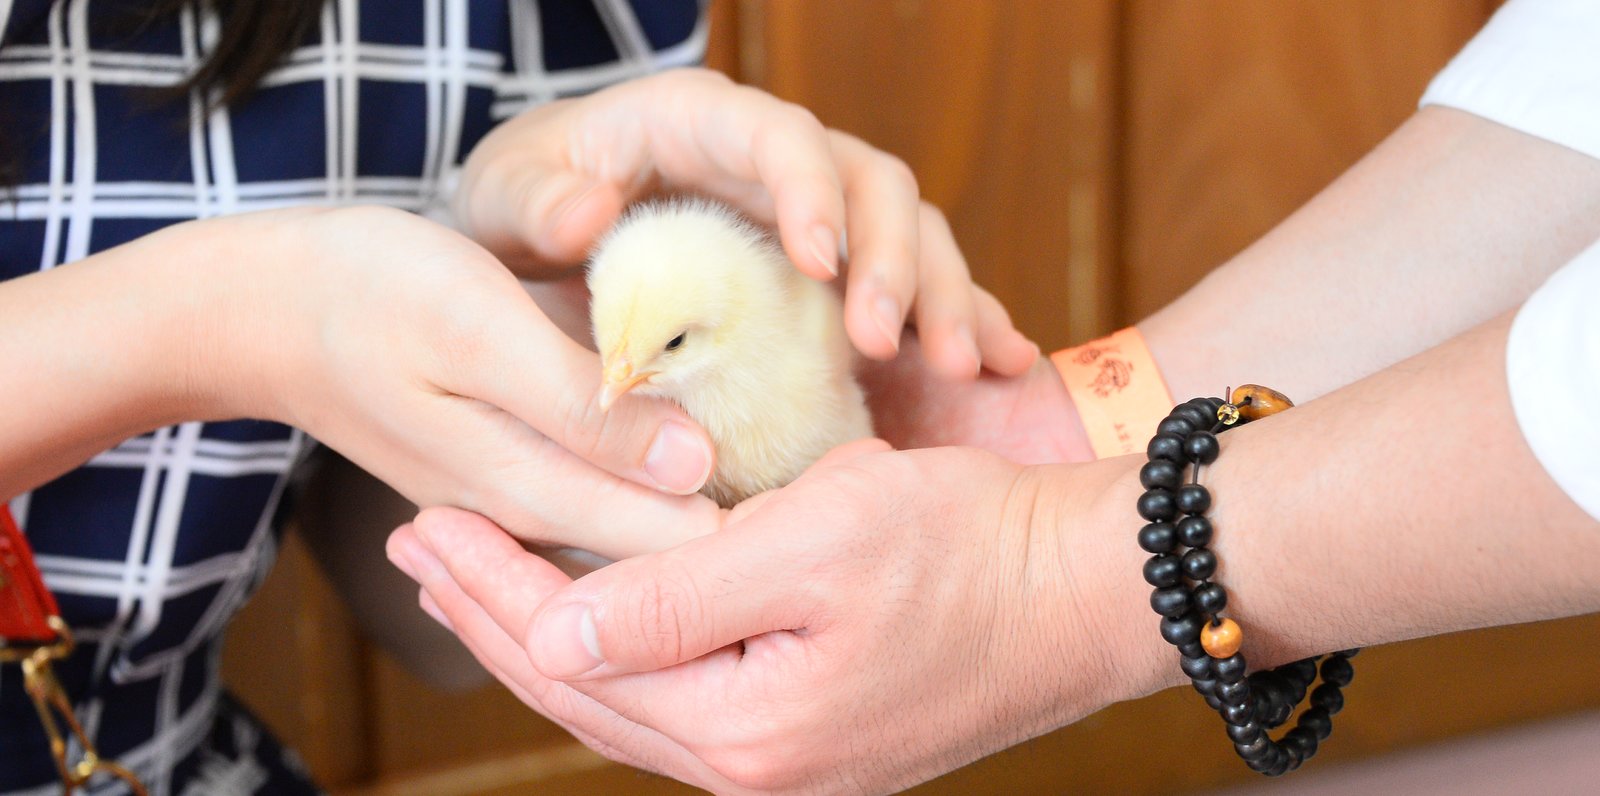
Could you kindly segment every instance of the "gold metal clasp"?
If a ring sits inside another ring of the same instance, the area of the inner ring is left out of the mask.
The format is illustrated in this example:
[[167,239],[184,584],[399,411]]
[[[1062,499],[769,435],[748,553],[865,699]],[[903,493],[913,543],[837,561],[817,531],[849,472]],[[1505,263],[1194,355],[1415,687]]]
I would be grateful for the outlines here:
[[[124,781],[135,796],[147,796],[147,791],[130,770],[114,762],[102,759],[77,720],[69,699],[54,673],[51,663],[66,657],[74,646],[73,638],[65,622],[59,616],[50,616],[48,620],[50,627],[58,633],[58,641],[49,645],[39,646],[26,651],[14,648],[3,650],[6,659],[20,661],[24,677],[24,686],[34,705],[49,741],[53,758],[63,783],[63,795],[70,796],[78,788],[84,786],[99,772]],[[68,736],[61,731],[63,723],[82,749],[81,757],[75,764],[68,761]]]

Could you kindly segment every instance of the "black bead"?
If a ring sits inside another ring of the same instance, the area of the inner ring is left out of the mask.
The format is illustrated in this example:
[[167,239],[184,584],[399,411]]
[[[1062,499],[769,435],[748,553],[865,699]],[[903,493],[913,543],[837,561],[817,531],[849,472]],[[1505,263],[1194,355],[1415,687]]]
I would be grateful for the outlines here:
[[1179,510],[1186,514],[1195,515],[1202,514],[1211,507],[1211,497],[1208,490],[1200,484],[1186,484],[1179,487],[1176,493],[1176,500]]
[[1317,657],[1312,657],[1297,661],[1279,668],[1280,672],[1291,682],[1302,688],[1308,687],[1315,680],[1317,673]]
[[1212,671],[1221,682],[1235,682],[1243,679],[1246,669],[1246,662],[1241,652],[1227,658],[1212,659]]
[[1211,659],[1207,657],[1193,658],[1180,656],[1180,667],[1186,675],[1192,678],[1212,677]]
[[1237,744],[1250,744],[1264,733],[1260,726],[1252,721],[1244,724],[1230,724],[1226,726],[1226,731],[1231,740]]
[[1271,710],[1264,720],[1258,719],[1266,727],[1275,728],[1281,726],[1289,719],[1294,707],[1294,703],[1279,701],[1274,701]]
[[1241,680],[1230,683],[1218,682],[1216,689],[1217,696],[1226,704],[1233,705],[1242,705],[1247,703],[1250,694],[1248,682]]
[[1326,709],[1319,707],[1312,707],[1301,714],[1297,722],[1297,726],[1309,729],[1319,741],[1326,738],[1331,734],[1332,726],[1330,714]]
[[1180,645],[1197,640],[1204,622],[1203,618],[1196,614],[1189,612],[1175,618],[1171,617],[1166,617],[1161,620],[1160,629],[1162,637],[1169,643],[1175,645]]
[[1151,440],[1147,447],[1147,455],[1150,460],[1167,460],[1181,465],[1186,463],[1184,448],[1184,438],[1175,434],[1156,434]]
[[1209,677],[1203,677],[1199,678],[1191,678],[1191,686],[1199,693],[1206,696],[1215,695],[1216,689],[1218,684],[1216,680]]
[[1177,407],[1170,413],[1168,417],[1179,417],[1189,422],[1194,430],[1208,430],[1216,424],[1217,420],[1214,410],[1209,412],[1199,407],[1189,404],[1184,404]]
[[1341,711],[1344,705],[1344,699],[1340,687],[1330,683],[1324,683],[1312,691],[1311,698],[1311,704],[1318,708],[1325,710],[1329,715],[1334,715]]
[[1220,452],[1220,447],[1215,435],[1208,430],[1198,430],[1188,435],[1183,442],[1183,451],[1188,460],[1200,464],[1210,464],[1216,460]]
[[1259,773],[1266,775],[1277,762],[1275,758],[1264,758],[1257,760],[1245,760],[1244,762],[1248,768]]
[[1170,586],[1153,590],[1150,597],[1150,603],[1152,610],[1164,617],[1174,618],[1184,615],[1188,610],[1188,593],[1182,586]]
[[1208,545],[1212,539],[1213,531],[1210,521],[1202,516],[1188,516],[1179,520],[1175,525],[1178,541],[1187,547],[1203,547]]
[[1148,552],[1156,554],[1167,553],[1173,551],[1177,544],[1177,535],[1176,528],[1171,522],[1156,522],[1145,525],[1139,532],[1138,541],[1141,548]]
[[1149,461],[1140,468],[1140,482],[1143,488],[1147,489],[1162,488],[1175,491],[1182,483],[1183,468],[1179,464],[1163,459]]
[[1221,712],[1224,720],[1230,727],[1251,724],[1256,726],[1254,718],[1254,705],[1248,703],[1237,705],[1226,705]]
[[1158,424],[1157,433],[1167,433],[1182,437],[1186,437],[1196,430],[1197,426],[1181,416],[1169,416]]
[[1185,576],[1197,581],[1209,579],[1214,573],[1217,565],[1217,557],[1212,551],[1206,548],[1194,548],[1185,553],[1182,559],[1182,568]]
[[1160,488],[1147,491],[1140,496],[1137,504],[1138,514],[1150,522],[1171,521],[1177,514],[1176,502],[1172,492]]
[[1182,575],[1180,557],[1170,554],[1159,554],[1147,559],[1143,567],[1143,578],[1151,585],[1157,587],[1166,587],[1178,584]]
[[1210,615],[1215,615],[1224,609],[1227,603],[1226,592],[1219,584],[1212,582],[1206,582],[1196,587],[1191,596],[1192,604],[1197,611]]
[[1181,656],[1193,658],[1202,658],[1208,655],[1203,646],[1198,640],[1198,635],[1196,639],[1176,645]]
[[1298,756],[1302,761],[1308,760],[1314,756],[1318,748],[1318,741],[1312,730],[1301,726],[1297,726],[1286,733],[1280,742],[1282,745],[1293,748],[1297,748]]
[[1220,699],[1214,694],[1205,694],[1205,703],[1213,710],[1221,710],[1224,706]]
[[1352,658],[1357,656],[1360,652],[1360,648],[1353,648],[1341,651],[1334,654],[1347,658]]
[[1353,667],[1345,657],[1336,655],[1330,657],[1322,664],[1321,671],[1323,681],[1338,686],[1342,688],[1349,685],[1353,677]]
[[1264,734],[1249,743],[1235,743],[1235,749],[1239,756],[1246,760],[1259,760],[1272,754],[1273,746],[1270,740]]

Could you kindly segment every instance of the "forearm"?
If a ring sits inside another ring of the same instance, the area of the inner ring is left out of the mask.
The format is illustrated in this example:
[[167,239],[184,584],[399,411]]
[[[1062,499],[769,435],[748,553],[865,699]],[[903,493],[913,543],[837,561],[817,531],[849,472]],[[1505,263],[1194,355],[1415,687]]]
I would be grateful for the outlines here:
[[187,230],[168,230],[77,262],[0,284],[0,382],[3,386],[3,408],[0,412],[0,500],[37,485],[125,438],[179,420],[211,417],[218,407],[219,383],[198,379],[197,361],[211,358],[211,348],[220,344],[202,320],[215,302],[199,264],[205,256]]
[[1172,304],[1139,324],[1175,397],[1219,392],[1216,374],[1224,373],[1277,387],[1302,400],[1321,395],[1449,339],[1520,304],[1548,275],[1600,235],[1600,161],[1472,115],[1441,107],[1427,107],[1299,211]]
[[[1245,653],[1254,666],[1271,666],[1311,654],[1473,628],[1560,617],[1600,609],[1600,582],[1589,563],[1600,557],[1600,526],[1559,489],[1529,450],[1512,414],[1505,375],[1505,342],[1511,318],[1507,314],[1430,351],[1296,409],[1221,435],[1222,455],[1202,476],[1213,497],[1214,548],[1222,564],[1214,578],[1229,590],[1228,613],[1245,628]],[[1180,681],[1173,651],[1160,640],[1139,571],[1145,555],[1132,541],[1141,455],[1125,459],[1125,472],[1094,509],[1100,519],[1071,533],[1101,565],[1077,570],[1104,573],[1103,588],[1116,594],[1108,630],[1160,687]]]

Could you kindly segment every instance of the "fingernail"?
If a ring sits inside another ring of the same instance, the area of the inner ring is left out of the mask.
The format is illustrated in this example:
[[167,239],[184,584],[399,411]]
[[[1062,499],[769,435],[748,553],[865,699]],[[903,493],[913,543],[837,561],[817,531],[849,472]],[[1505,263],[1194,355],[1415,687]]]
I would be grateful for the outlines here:
[[970,326],[965,323],[959,323],[956,329],[955,336],[960,346],[970,359],[972,364],[970,370],[974,373],[980,372],[982,365],[982,357],[975,340],[974,334]]
[[414,581],[418,580],[416,572],[404,554],[402,545],[398,542],[391,542],[386,548],[386,556],[391,563]]
[[406,560],[411,562],[411,571],[407,573],[419,583],[431,583],[443,577],[449,577],[445,573],[445,564],[438,563],[438,557],[425,545],[413,545],[405,551]]
[[644,468],[659,489],[676,494],[690,494],[699,490],[710,475],[712,459],[703,440],[687,427],[677,421],[669,421],[663,424],[647,453]]
[[582,603],[574,603],[543,613],[535,623],[530,635],[529,648],[537,657],[541,671],[550,676],[560,678],[571,677],[589,672],[604,662],[600,652],[596,627],[590,607]]
[[873,310],[873,317],[876,324],[891,343],[895,351],[899,350],[903,318],[899,304],[896,299],[887,294],[879,294],[874,301]]
[[810,243],[813,257],[833,276],[838,276],[838,263],[839,241],[838,236],[827,226],[818,224],[810,229]]
[[419,605],[428,615],[445,628],[454,632],[452,624],[429,592],[423,589],[419,595]]

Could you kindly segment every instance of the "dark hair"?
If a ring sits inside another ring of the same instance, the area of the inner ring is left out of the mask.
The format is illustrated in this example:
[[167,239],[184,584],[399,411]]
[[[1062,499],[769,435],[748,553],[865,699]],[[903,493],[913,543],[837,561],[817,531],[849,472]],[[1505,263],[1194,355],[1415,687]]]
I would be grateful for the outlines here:
[[[266,73],[301,42],[315,25],[327,0],[211,0],[220,17],[220,36],[214,50],[182,84],[152,92],[152,102],[180,100],[195,88],[205,89],[221,105],[230,105],[249,97]],[[96,27],[115,37],[132,35],[148,27],[173,20],[185,7],[197,7],[197,0],[152,0],[138,12],[93,21]],[[18,144],[7,130],[0,128],[0,198],[21,179],[23,165]],[[0,50],[6,44],[0,39]]]

